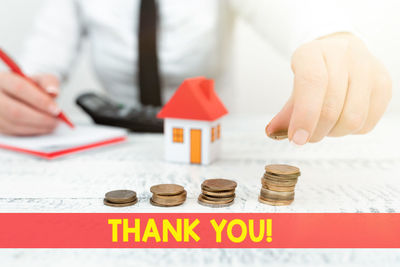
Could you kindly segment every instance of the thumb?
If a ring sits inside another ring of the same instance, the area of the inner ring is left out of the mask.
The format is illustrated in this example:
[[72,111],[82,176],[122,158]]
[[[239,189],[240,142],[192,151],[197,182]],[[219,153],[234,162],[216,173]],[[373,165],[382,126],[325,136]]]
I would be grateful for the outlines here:
[[40,74],[42,75],[37,75],[32,77],[32,78],[37,84],[37,85],[43,89],[52,96],[55,97],[59,94],[59,89],[60,83],[57,77],[53,75],[49,74]]
[[289,127],[290,119],[292,114],[293,108],[293,101],[292,96],[286,103],[279,113],[272,119],[268,125],[267,125],[265,130],[267,135],[270,136],[271,134],[283,131],[287,131]]

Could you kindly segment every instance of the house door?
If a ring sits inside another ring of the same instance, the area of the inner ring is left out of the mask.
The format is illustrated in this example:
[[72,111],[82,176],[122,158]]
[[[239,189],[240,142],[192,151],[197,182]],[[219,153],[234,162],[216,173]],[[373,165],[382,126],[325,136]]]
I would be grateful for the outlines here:
[[199,129],[191,129],[190,132],[190,149],[191,147],[190,154],[190,162],[194,164],[201,164],[201,130]]

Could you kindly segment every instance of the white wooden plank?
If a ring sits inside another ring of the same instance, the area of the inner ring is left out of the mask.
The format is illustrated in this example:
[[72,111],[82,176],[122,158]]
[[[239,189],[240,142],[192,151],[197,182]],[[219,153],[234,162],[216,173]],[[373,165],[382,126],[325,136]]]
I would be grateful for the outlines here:
[[[159,135],[132,134],[127,144],[101,149],[56,160],[51,162],[0,150],[0,212],[400,212],[400,155],[397,135],[400,131],[399,118],[385,119],[371,135],[331,139],[317,145],[308,145],[303,148],[292,147],[287,141],[277,142],[267,139],[264,135],[265,120],[256,118],[245,118],[231,119],[224,126],[221,160],[209,166],[195,166],[167,163],[163,159],[163,138]],[[63,266],[79,265],[84,262],[86,266],[113,265],[120,264],[141,266],[158,263],[164,265],[195,265],[214,264],[235,266],[241,264],[286,266],[325,265],[336,266],[359,265],[363,266],[383,264],[388,266],[400,262],[399,250],[293,250],[100,250],[2,250],[0,258],[8,266],[52,266],[56,261]],[[257,199],[262,174],[266,163],[288,163],[300,167],[302,174],[296,189],[295,203],[287,207],[273,207],[260,204]],[[230,178],[238,181],[237,198],[234,205],[225,209],[212,209],[198,205],[195,200],[200,192],[200,184],[205,179],[214,177]],[[148,202],[150,195],[149,189],[151,185],[166,182],[183,184],[188,192],[188,200],[183,206],[167,209],[153,207]],[[108,190],[127,188],[136,190],[140,199],[137,205],[121,209],[102,206],[102,197]]]

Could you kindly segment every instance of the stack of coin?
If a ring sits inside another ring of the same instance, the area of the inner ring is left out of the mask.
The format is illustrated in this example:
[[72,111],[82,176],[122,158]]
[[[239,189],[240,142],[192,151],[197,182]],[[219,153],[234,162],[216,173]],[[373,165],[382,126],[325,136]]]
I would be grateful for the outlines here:
[[138,200],[137,199],[136,193],[135,191],[127,190],[117,190],[106,193],[103,202],[105,205],[115,207],[123,207],[130,206],[136,204]]
[[280,164],[276,164],[272,165],[267,165],[265,168],[266,172],[261,180],[262,186],[259,198],[259,202],[266,204],[277,206],[285,205],[289,205],[293,202],[295,193],[295,186],[300,175],[300,170],[296,167],[288,165]]
[[235,188],[237,187],[237,183],[235,181],[224,179],[208,179],[203,182],[201,186],[202,192],[199,196],[198,199],[199,204],[206,206],[213,207],[224,207],[232,205],[234,201],[235,195]]
[[155,206],[166,207],[178,206],[184,203],[186,199],[187,193],[182,186],[174,184],[161,184],[150,187],[150,190],[153,194],[152,198],[150,199],[150,203]]

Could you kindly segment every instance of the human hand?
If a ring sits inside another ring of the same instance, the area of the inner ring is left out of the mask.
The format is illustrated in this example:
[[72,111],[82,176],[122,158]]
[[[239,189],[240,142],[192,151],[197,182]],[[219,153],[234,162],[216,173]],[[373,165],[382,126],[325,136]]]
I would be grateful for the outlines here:
[[40,89],[36,86],[22,78],[10,72],[0,72],[0,132],[5,134],[22,136],[46,134],[52,132],[57,125],[57,116],[60,110],[54,100],[58,93],[59,83],[58,79],[54,75],[45,74],[32,77],[32,80],[40,86]]
[[372,55],[362,41],[350,33],[337,33],[310,42],[299,47],[292,56],[292,69],[294,73],[294,88],[291,96],[283,108],[266,127],[267,135],[284,130],[288,130],[288,139],[298,145],[303,145],[309,142],[317,142],[328,136],[337,137],[352,134],[365,134],[372,130],[384,113],[390,101],[392,92],[391,78],[383,64]]

